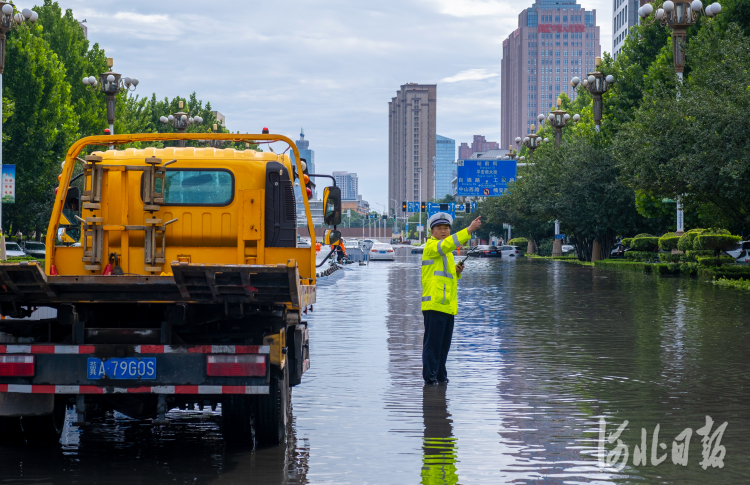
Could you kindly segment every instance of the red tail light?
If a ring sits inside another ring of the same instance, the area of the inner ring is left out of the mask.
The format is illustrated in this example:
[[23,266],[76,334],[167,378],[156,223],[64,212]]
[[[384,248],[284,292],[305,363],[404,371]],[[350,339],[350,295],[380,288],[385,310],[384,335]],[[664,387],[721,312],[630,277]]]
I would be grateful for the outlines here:
[[373,249],[373,250],[370,251],[376,253],[379,251]]
[[211,376],[235,377],[254,376],[266,376],[266,361],[264,355],[208,355],[207,360],[206,375]]
[[0,356],[0,376],[26,377],[33,376],[35,372],[34,355],[6,355],[4,356]]
[[392,252],[394,251],[392,250],[387,250],[387,252],[391,253]]

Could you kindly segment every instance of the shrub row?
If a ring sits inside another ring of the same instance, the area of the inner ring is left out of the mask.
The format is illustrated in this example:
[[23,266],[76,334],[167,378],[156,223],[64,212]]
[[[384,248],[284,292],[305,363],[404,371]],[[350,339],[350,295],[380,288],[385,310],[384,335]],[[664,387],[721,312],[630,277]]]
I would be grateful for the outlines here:
[[732,288],[739,289],[750,290],[750,279],[746,280],[742,278],[733,280],[725,278],[720,278],[713,282],[715,285],[727,288]]
[[507,244],[509,245],[522,247],[525,251],[526,249],[529,241],[527,238],[523,237],[517,237],[519,238],[514,238],[509,240]]

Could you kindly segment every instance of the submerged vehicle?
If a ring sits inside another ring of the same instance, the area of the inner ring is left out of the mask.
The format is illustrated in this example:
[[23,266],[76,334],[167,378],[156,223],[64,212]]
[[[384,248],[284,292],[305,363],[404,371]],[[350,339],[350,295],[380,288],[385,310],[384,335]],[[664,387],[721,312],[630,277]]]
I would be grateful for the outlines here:
[[[22,429],[27,441],[57,441],[61,432],[67,407],[76,409],[78,426],[105,412],[117,411],[135,418],[153,418],[155,423],[164,423],[169,409],[221,405],[225,440],[245,444],[275,445],[283,441],[289,413],[291,387],[298,385],[309,367],[308,328],[301,315],[316,302],[315,248],[298,248],[294,179],[312,185],[294,142],[282,135],[180,134],[97,135],[79,140],[68,150],[47,233],[44,269],[34,261],[1,264],[0,321],[0,439],[7,439]],[[296,164],[286,155],[247,150],[187,147],[107,149],[78,158],[87,145],[112,146],[136,142],[177,140],[284,141],[293,150]],[[337,241],[341,210],[339,188],[325,189],[326,222],[335,226],[328,240]],[[38,306],[57,309],[57,318],[38,320],[26,319]],[[308,229],[315,236],[306,192],[302,190]],[[75,167],[83,170],[77,185],[70,184]]]

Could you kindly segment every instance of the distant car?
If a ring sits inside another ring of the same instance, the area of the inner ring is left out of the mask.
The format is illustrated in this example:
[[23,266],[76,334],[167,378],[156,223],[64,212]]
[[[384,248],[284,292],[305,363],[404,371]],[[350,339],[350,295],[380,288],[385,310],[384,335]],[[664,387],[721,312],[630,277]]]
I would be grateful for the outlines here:
[[742,241],[733,248],[724,252],[734,258],[741,263],[750,263],[750,241]]
[[472,251],[468,253],[468,256],[473,257],[501,257],[502,253],[500,249],[496,246],[484,245],[480,245],[475,247]]
[[618,243],[615,246],[611,251],[610,256],[610,258],[623,258],[625,257],[624,252],[625,254],[626,249],[623,245]]
[[392,246],[388,243],[374,243],[369,253],[369,258],[371,261],[380,260],[388,260],[392,261],[395,260],[395,254]]
[[518,246],[514,246],[504,245],[505,246],[501,246],[497,249],[501,252],[501,256],[510,257],[516,257],[520,255],[519,249]]
[[575,247],[572,245],[562,245],[562,252],[564,253],[568,252],[575,251]]
[[426,243],[422,243],[424,244],[417,246],[413,246],[411,249],[411,254],[419,254],[423,253]]
[[44,243],[31,241],[25,241],[21,243],[22,249],[26,255],[40,259],[44,259],[46,255],[46,248]]
[[6,253],[6,257],[22,257],[26,255],[20,246],[15,242],[6,241],[5,245]]
[[297,247],[300,248],[309,248],[311,247],[311,243],[309,239],[305,238],[303,238],[298,235],[297,238]]

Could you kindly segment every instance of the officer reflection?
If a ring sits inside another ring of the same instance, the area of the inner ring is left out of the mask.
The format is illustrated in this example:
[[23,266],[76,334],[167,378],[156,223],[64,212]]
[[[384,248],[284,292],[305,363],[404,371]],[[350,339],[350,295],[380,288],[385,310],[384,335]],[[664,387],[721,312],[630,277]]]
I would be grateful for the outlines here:
[[456,439],[452,434],[452,420],[447,408],[446,385],[432,386],[428,385],[423,387],[423,412],[424,426],[423,449],[423,464],[421,474],[421,484],[428,485],[458,484],[458,477],[456,465],[457,461],[457,444]]

